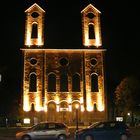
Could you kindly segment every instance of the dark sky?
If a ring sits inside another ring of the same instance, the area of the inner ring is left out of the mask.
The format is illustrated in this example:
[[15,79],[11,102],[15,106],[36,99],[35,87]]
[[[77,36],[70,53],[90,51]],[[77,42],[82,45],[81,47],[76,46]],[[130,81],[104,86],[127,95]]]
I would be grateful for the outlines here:
[[103,48],[107,50],[105,56],[106,66],[106,70],[107,88],[108,92],[113,92],[122,79],[127,76],[133,75],[140,78],[140,69],[139,38],[140,28],[139,13],[138,1],[122,0],[115,0],[117,1],[110,0],[106,1],[102,0],[15,0],[11,1],[3,1],[3,3],[0,10],[1,14],[0,23],[1,27],[0,32],[1,35],[0,40],[0,72],[2,75],[2,81],[0,84],[0,112],[5,112],[11,107],[13,99],[18,99],[21,93],[20,93],[22,73],[22,65],[21,52],[20,48],[24,47],[24,31],[25,15],[24,11],[29,7],[35,2],[39,4],[46,12],[45,29],[45,44],[46,48],[81,48],[82,46],[81,16],[80,11],[86,7],[90,3],[94,5],[97,9],[101,11],[101,22],[102,36]]

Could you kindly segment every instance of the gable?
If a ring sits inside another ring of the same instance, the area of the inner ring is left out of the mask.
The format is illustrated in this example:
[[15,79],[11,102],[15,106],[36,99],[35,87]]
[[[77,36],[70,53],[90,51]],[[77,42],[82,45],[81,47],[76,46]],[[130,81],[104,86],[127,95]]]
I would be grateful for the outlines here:
[[24,11],[27,12],[36,11],[40,11],[45,12],[37,3],[35,3],[26,10]]

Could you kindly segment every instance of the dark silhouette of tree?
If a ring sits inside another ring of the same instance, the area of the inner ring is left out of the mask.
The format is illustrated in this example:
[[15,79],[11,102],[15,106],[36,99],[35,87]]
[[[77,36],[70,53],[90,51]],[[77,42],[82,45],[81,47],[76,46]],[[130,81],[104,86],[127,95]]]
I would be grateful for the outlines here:
[[124,119],[125,119],[128,112],[131,112],[132,122],[133,124],[134,118],[134,113],[137,113],[139,105],[140,105],[140,82],[137,78],[133,76],[129,76],[129,77],[124,78],[117,87],[115,91],[115,111],[116,115],[119,115],[124,117]]

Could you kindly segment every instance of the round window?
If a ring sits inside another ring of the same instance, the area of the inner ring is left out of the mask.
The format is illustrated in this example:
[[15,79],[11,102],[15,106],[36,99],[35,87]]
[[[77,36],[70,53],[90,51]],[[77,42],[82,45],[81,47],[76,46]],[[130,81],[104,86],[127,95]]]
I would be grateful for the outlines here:
[[68,64],[68,60],[66,58],[62,58],[60,59],[60,63],[62,66],[66,66]]
[[92,13],[88,13],[87,16],[88,18],[93,19],[94,18],[94,14]]
[[30,15],[34,18],[36,18],[40,15],[36,12],[34,12]]
[[37,61],[35,58],[31,58],[30,61],[31,64],[34,65],[38,62]]
[[92,58],[91,61],[91,65],[95,66],[97,63],[97,62],[96,58]]

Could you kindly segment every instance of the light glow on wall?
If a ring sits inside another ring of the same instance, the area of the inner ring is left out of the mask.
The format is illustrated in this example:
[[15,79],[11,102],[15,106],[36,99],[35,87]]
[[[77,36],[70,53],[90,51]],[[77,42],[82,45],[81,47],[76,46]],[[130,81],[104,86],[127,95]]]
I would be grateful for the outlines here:
[[95,41],[96,44],[94,45],[98,46],[96,47],[101,46],[100,37],[100,35],[98,31],[97,30],[95,36],[96,34],[96,41],[95,39],[96,43]]
[[48,111],[47,106],[48,105],[44,105],[44,111],[47,112]]
[[29,99],[28,95],[24,95],[23,110],[27,112],[30,111],[29,103]]
[[30,36],[30,32],[28,30],[27,35],[27,39],[25,45],[26,45],[30,46],[31,44]]
[[91,112],[92,110],[93,112],[93,105],[92,107],[91,97],[89,93],[88,92],[87,99],[87,111]]
[[69,94],[68,101],[69,105],[72,101],[72,99],[70,95]]
[[57,103],[56,107],[56,111],[59,112],[60,111],[59,106]]
[[99,93],[97,95],[97,107],[98,111],[102,112],[103,111],[104,111],[103,96],[103,94],[102,96],[101,91],[99,91]]
[[85,108],[84,110],[84,105],[81,105],[81,112],[84,112]]
[[96,47],[101,46],[100,37],[100,33],[99,35],[98,29],[95,33],[96,37],[95,39],[89,39],[89,37],[88,33],[89,35],[88,30],[85,31],[85,36],[84,41],[85,39],[84,45],[87,46],[91,46],[95,45]]
[[72,112],[72,105],[69,105],[69,112]]
[[56,96],[55,99],[55,103],[58,104],[59,104],[59,96]]
[[38,36],[38,44],[36,45],[43,45],[41,34],[39,31]]
[[86,30],[85,35],[85,40],[84,44],[85,46],[89,46],[89,41],[88,36],[88,32]]
[[35,110],[37,111],[41,111],[42,109],[42,107],[40,105],[40,96],[38,95],[36,95],[35,102]]
[[24,118],[23,120],[24,124],[30,124],[30,118]]
[[80,97],[80,104],[83,104],[84,103],[83,98],[84,97]]

